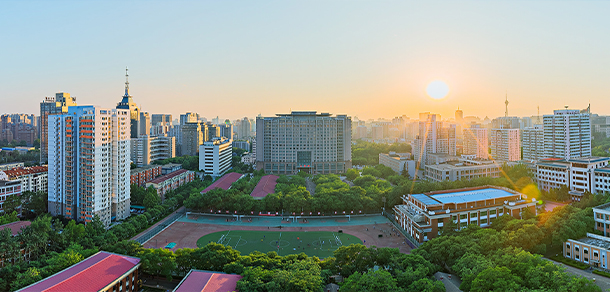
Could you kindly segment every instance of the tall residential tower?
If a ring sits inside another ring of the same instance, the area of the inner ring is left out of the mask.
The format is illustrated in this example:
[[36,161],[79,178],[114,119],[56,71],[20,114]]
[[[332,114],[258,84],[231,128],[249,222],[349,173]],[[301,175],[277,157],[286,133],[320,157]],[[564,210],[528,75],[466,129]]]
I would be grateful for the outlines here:
[[59,114],[67,112],[69,106],[76,106],[76,97],[71,97],[69,93],[56,93],[55,98],[51,97],[45,97],[44,101],[40,103],[40,123],[39,127],[40,131],[40,164],[46,164],[48,159],[48,118],[50,115]]

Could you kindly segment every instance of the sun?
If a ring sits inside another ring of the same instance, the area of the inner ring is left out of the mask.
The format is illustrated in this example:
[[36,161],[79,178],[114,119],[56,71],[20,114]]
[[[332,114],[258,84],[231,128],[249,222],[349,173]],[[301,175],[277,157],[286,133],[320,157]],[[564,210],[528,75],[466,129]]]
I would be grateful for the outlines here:
[[433,81],[427,86],[426,91],[429,96],[434,99],[441,99],[445,97],[446,97],[449,92],[449,88],[447,84],[444,82],[440,80],[437,80]]

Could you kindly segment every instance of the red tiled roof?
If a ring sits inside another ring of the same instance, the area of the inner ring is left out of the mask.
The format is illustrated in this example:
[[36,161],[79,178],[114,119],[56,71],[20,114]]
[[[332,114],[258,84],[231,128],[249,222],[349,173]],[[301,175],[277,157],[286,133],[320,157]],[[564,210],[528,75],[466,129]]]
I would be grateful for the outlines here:
[[0,231],[1,231],[7,228],[11,229],[12,235],[15,236],[20,233],[21,229],[31,225],[31,222],[29,221],[15,221],[17,222],[7,223],[9,224],[0,225]]
[[37,173],[46,172],[48,171],[48,166],[44,165],[46,166],[41,166],[23,167],[15,168],[8,170],[4,171],[9,178],[11,179],[24,175]]
[[173,292],[229,292],[236,291],[236,284],[242,277],[241,275],[227,274],[210,272],[191,270],[179,285]]
[[24,292],[45,291],[43,292],[90,291],[99,291],[120,277],[139,264],[140,259],[131,257],[114,254],[102,251],[68,268],[19,291]]
[[146,183],[151,183],[158,184],[163,182],[166,180],[167,180],[184,173],[189,171],[185,169],[180,169],[182,170],[175,171],[157,178]]
[[267,195],[275,192],[275,187],[277,183],[276,180],[280,177],[273,175],[268,175],[261,178],[261,179],[254,189],[251,194],[252,197],[258,197],[256,198],[264,197]]
[[218,188],[225,189],[223,190],[228,190],[232,184],[241,178],[242,174],[238,173],[229,173],[224,175],[224,176],[217,180],[211,185],[202,191],[201,194],[204,194],[211,190]]

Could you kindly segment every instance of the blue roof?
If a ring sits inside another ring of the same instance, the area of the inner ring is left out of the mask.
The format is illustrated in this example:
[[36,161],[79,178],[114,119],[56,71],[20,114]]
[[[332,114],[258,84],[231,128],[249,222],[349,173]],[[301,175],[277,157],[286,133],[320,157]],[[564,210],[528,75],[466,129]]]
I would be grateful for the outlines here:
[[538,163],[538,165],[554,167],[563,168],[569,168],[567,167],[569,166],[560,164],[544,163]]
[[593,163],[610,160],[610,158],[606,157],[590,157],[586,158],[578,158],[570,159],[569,162],[574,162],[589,163]]
[[481,189],[467,191],[446,193],[428,195],[422,194],[415,194],[411,196],[427,205],[441,204],[460,203],[464,203],[484,200],[504,198],[510,196],[516,195],[507,191],[493,188],[485,188]]
[[597,168],[599,169],[594,169],[594,172],[610,172],[610,169],[606,168]]
[[426,205],[429,205],[440,204],[440,202],[435,200],[432,198],[424,194],[412,194],[411,196],[421,202]]

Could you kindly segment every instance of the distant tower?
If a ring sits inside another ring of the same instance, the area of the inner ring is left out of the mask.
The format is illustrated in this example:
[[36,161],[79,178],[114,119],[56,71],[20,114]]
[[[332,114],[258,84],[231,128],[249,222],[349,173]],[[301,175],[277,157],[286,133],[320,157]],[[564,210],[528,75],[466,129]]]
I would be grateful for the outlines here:
[[505,112],[505,117],[508,117],[508,107],[509,101],[507,99],[507,95],[506,93],[505,107],[506,105]]
[[[125,93],[122,100],[117,104],[116,109],[126,109],[130,111],[131,127],[130,126],[131,134],[131,138],[138,138],[140,133],[139,132],[140,109],[137,106],[129,94],[128,70],[126,67],[126,71],[125,78],[126,76],[125,89]],[[145,132],[141,134],[146,134]]]
[[455,113],[455,118],[456,122],[460,124],[463,123],[463,111],[459,109],[459,105],[458,108]]

